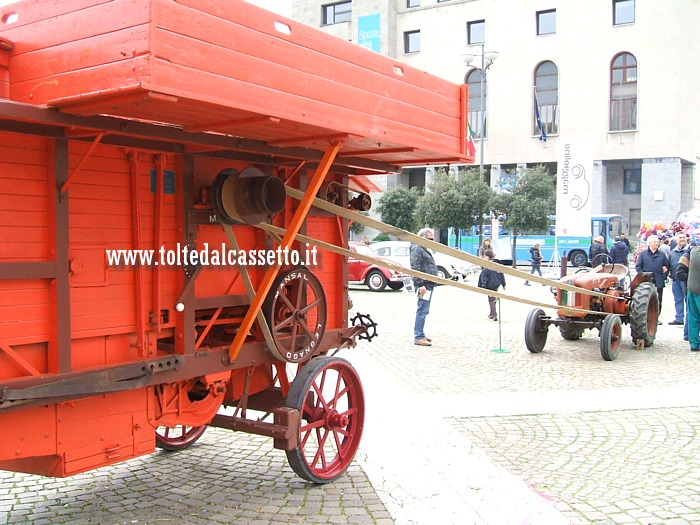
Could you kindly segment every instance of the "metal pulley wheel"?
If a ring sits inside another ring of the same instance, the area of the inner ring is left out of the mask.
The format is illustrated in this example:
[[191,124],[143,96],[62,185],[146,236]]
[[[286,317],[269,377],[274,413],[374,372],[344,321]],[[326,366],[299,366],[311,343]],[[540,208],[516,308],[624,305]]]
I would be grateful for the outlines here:
[[306,267],[297,267],[280,272],[274,282],[263,304],[263,312],[268,324],[275,345],[270,349],[275,356],[286,362],[299,363],[307,360],[315,354],[324,334],[327,320],[327,306],[325,294],[318,278]]

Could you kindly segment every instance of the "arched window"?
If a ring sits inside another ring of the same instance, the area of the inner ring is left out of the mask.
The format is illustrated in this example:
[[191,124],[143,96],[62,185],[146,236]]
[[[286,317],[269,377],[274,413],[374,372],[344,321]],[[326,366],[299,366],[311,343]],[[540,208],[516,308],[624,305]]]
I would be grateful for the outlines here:
[[614,57],[611,64],[610,89],[610,131],[637,130],[637,64],[636,59],[631,53],[623,52]]
[[[466,75],[466,81],[469,91],[469,98],[468,102],[469,112],[469,124],[476,140],[481,138],[482,123],[481,120],[481,79],[482,71],[479,69],[473,69]],[[486,114],[487,76],[484,80],[484,103],[483,124],[484,132],[483,136],[487,137]]]
[[538,106],[533,112],[533,134],[540,135],[541,131],[538,126],[537,121],[537,110],[539,110],[540,121],[547,135],[559,133],[558,90],[558,68],[552,61],[544,61],[535,70],[534,80],[535,92],[534,103]]

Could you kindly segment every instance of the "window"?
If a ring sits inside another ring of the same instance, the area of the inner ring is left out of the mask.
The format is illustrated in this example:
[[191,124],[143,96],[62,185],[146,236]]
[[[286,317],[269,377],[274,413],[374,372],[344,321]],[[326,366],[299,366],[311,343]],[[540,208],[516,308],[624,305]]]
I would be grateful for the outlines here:
[[352,1],[345,1],[322,6],[322,15],[323,25],[329,25],[351,21],[351,11]]
[[630,23],[634,23],[635,19],[635,0],[613,0],[613,24],[617,25]]
[[552,34],[556,33],[556,8],[551,10],[543,11],[536,12],[537,24],[537,35],[541,35]]
[[610,131],[637,130],[637,63],[634,55],[624,52],[614,57],[611,67],[610,108]]
[[481,77],[482,73],[480,69],[474,69],[468,73],[466,80],[468,87],[469,96],[468,103],[469,112],[468,119],[469,125],[474,135],[475,140],[480,140],[482,135],[482,124],[483,122],[483,136],[487,137],[486,116],[486,96],[487,78],[484,78],[484,107],[483,120],[482,122],[481,104]]
[[414,7],[418,7],[421,5],[421,1],[419,0],[407,0],[407,7],[410,8]]
[[485,42],[485,20],[481,20],[477,21],[467,22],[467,44],[479,44]]
[[633,169],[624,169],[624,175],[623,194],[641,194],[641,168],[635,168]]
[[[547,135],[554,134],[558,134],[559,117],[558,106],[558,68],[552,61],[545,61],[536,68],[534,81],[535,91],[535,98],[538,108],[541,122]],[[533,111],[534,121],[533,130],[533,134],[540,135],[540,130],[537,125],[536,118],[537,111]]]
[[404,47],[405,53],[416,53],[420,51],[420,31],[419,30],[415,31],[404,32]]

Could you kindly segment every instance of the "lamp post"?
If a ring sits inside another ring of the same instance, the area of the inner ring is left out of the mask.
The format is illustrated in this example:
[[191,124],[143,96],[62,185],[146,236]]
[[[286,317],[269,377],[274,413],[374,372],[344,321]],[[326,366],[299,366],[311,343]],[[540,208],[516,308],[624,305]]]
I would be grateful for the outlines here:
[[481,54],[466,54],[462,55],[463,60],[467,65],[471,65],[475,58],[481,57],[481,68],[472,67],[481,70],[480,87],[480,124],[479,128],[480,146],[480,163],[479,167],[480,179],[483,183],[485,181],[484,166],[484,142],[485,110],[485,82],[486,72],[498,56],[498,52],[494,51],[484,52],[484,44],[482,41],[481,46]]

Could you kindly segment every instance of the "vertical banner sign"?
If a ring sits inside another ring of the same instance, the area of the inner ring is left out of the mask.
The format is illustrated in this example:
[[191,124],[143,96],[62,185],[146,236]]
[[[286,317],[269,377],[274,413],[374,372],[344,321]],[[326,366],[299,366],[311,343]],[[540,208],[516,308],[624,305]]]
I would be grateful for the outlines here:
[[358,43],[359,45],[377,52],[381,52],[380,41],[380,16],[379,12],[374,14],[358,17]]
[[591,237],[591,191],[593,160],[590,145],[580,140],[564,141],[560,139],[560,152],[558,162],[556,202],[556,236],[561,237],[568,236]]

